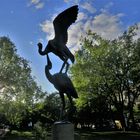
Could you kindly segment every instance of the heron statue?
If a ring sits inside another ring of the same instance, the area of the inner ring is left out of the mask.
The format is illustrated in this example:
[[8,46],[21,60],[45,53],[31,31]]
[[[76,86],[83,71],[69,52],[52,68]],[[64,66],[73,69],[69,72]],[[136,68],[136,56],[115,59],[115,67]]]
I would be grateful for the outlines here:
[[56,73],[52,75],[50,72],[51,67],[52,69],[52,64],[50,60],[48,54],[47,56],[47,65],[45,67],[45,74],[47,78],[54,86],[59,92],[62,102],[62,110],[60,115],[62,118],[63,114],[63,113],[65,109],[65,102],[64,93],[66,94],[70,102],[71,106],[72,107],[73,107],[73,103],[72,98],[78,98],[77,92],[76,91],[71,80],[70,79],[67,75],[66,73]]
[[68,59],[70,59],[73,64],[75,60],[74,57],[74,56],[71,52],[66,45],[68,40],[68,33],[67,31],[70,25],[76,21],[78,14],[78,4],[67,9],[61,13],[54,19],[53,24],[55,33],[55,37],[51,40],[49,40],[47,45],[43,52],[42,50],[43,46],[41,43],[38,43],[38,50],[40,55],[46,55],[51,52],[53,53],[61,59],[64,63],[63,63],[61,68],[60,71],[62,73],[64,67],[66,66],[66,70],[65,73],[67,73],[69,66]]

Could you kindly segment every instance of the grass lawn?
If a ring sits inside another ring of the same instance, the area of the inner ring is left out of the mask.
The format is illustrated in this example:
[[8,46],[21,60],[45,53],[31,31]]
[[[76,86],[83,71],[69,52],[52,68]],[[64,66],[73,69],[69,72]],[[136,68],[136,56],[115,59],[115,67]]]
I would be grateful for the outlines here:
[[[88,131],[90,132],[86,131],[76,131],[75,134],[75,140],[140,140],[140,132],[124,132],[118,131],[102,132],[94,132]],[[13,131],[12,134],[11,134],[4,138],[0,138],[0,140],[42,140],[38,138],[37,138],[34,136],[32,132],[21,132]],[[48,135],[47,139],[44,140],[52,140],[51,138],[51,134],[49,132]],[[42,139],[43,140],[45,139]]]
[[35,139],[32,132],[28,132],[28,131],[21,132],[14,130],[12,132],[8,134],[4,137],[0,137],[0,140],[35,140]]
[[140,140],[140,132],[126,132],[116,131],[112,131],[110,132],[80,132],[76,133],[75,138],[75,140]]

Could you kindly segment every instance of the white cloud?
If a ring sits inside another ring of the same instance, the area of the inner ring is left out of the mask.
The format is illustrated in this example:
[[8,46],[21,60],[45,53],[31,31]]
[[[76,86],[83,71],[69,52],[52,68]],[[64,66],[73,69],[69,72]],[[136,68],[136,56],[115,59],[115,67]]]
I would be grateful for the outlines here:
[[103,37],[107,39],[113,39],[115,38],[122,33],[123,29],[122,31],[122,23],[120,22],[120,18],[122,15],[123,14],[112,15],[108,13],[101,13],[101,14],[96,16],[94,19],[94,20],[91,21],[91,23],[93,26],[93,31],[99,34]]
[[40,9],[44,7],[44,3],[42,2],[38,3],[35,7],[37,8],[35,9]]
[[29,44],[32,45],[33,45],[33,41],[30,41]]
[[43,40],[44,39],[40,38],[39,37],[38,42],[43,42]]
[[46,33],[47,33],[47,40],[49,40],[53,38],[54,36],[54,32],[53,21],[51,20],[48,20],[44,21],[44,22],[40,24],[41,30]]
[[91,13],[95,13],[96,11],[96,9],[92,6],[93,5],[87,2],[86,2],[80,6],[82,7],[82,8],[87,10],[87,11]]
[[112,2],[109,3],[104,6],[105,7],[101,9],[101,12],[108,12],[109,8],[113,6],[115,4]]
[[82,20],[86,20],[88,17],[85,13],[81,12],[79,12],[77,20],[77,22]]
[[109,8],[113,6],[115,4],[113,2],[109,2],[106,6],[105,4],[105,8],[109,9]]
[[79,0],[64,0],[65,3],[69,3],[78,4],[79,2]]
[[33,6],[37,9],[40,9],[44,7],[44,2],[41,1],[43,0],[30,0],[30,4],[29,2],[28,6]]
[[39,0],[31,0],[30,2],[33,4],[37,4],[41,1]]
[[[122,26],[121,20],[120,18],[124,15],[121,13],[119,13],[115,15],[113,15],[108,12],[102,12],[94,17],[90,16],[88,16],[88,14],[81,12],[79,12],[78,17],[76,23],[72,24],[68,30],[68,40],[67,45],[72,51],[73,52],[80,48],[80,40],[81,36],[85,36],[87,31],[90,29],[91,31],[95,32],[103,37],[103,38],[108,39],[113,39],[119,36],[123,31]],[[52,19],[44,21],[44,22],[40,24],[40,26],[43,32],[47,33],[47,40],[52,39],[54,36],[53,20],[55,13],[52,17]]]
[[119,36],[123,31],[122,27],[122,23],[120,22],[120,18],[122,15],[123,14],[112,15],[108,13],[102,13],[93,18],[94,17],[89,17],[86,15],[85,15],[81,17],[86,17],[87,20],[84,23],[83,20],[80,20],[70,27],[69,32],[68,30],[69,35],[68,46],[69,46],[73,49],[71,50],[77,50],[80,46],[80,41],[79,41],[81,36],[85,36],[87,31],[90,29],[91,31],[95,32],[103,37],[103,38],[108,39],[113,39]]
[[73,52],[79,49],[80,47],[80,40],[79,40],[83,34],[84,33],[83,24],[82,22],[79,22],[77,23],[72,26],[71,27],[68,31],[68,40],[67,44],[68,48],[70,48]]

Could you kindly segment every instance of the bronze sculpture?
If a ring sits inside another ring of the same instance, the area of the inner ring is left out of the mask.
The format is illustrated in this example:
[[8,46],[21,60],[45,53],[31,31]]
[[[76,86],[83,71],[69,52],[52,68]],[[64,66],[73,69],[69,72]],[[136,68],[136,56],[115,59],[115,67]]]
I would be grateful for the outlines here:
[[[68,69],[69,65],[67,61],[68,61],[69,58],[73,64],[74,62],[74,56],[67,47],[66,44],[68,39],[68,35],[67,30],[71,24],[75,22],[77,18],[78,12],[78,6],[76,5],[67,9],[61,13],[54,19],[53,23],[55,32],[55,36],[54,39],[48,41],[48,43],[43,52],[42,49],[42,44],[40,43],[38,43],[38,51],[40,55],[46,55],[47,57],[47,64],[45,67],[45,74],[47,78],[54,86],[59,92],[62,102],[62,110],[60,116],[61,116],[60,119],[62,119],[64,110],[65,110],[65,104],[64,93],[66,94],[70,102],[71,106],[71,110],[75,109],[74,108],[72,98],[78,98],[77,92],[76,91],[71,80],[70,79],[67,74]],[[48,53],[50,53],[50,52],[54,53],[56,55],[62,60],[64,61],[64,62],[59,72],[52,75],[50,72],[51,67],[52,69],[52,64],[49,58]],[[63,73],[63,69],[65,66],[66,64],[66,69],[65,73]]]
[[70,102],[71,106],[72,108],[73,106],[72,97],[74,98],[78,98],[77,92],[76,91],[73,85],[73,84],[70,79],[67,75],[66,73],[56,73],[52,75],[50,72],[51,67],[52,69],[52,64],[50,60],[48,54],[47,56],[47,65],[45,67],[45,74],[47,78],[54,86],[59,92],[62,102],[63,106],[62,107],[62,111],[60,115],[61,117],[62,118],[65,107],[65,104],[64,93],[66,94]]
[[48,43],[43,52],[42,49],[42,44],[40,43],[38,43],[39,50],[38,50],[40,55],[46,55],[51,52],[58,56],[60,59],[64,61],[64,62],[61,68],[60,72],[62,72],[66,64],[66,73],[67,73],[69,65],[67,61],[68,61],[69,58],[73,64],[75,60],[74,57],[74,56],[67,47],[66,44],[68,39],[68,35],[67,30],[71,24],[75,22],[77,18],[78,12],[78,6],[76,5],[67,9],[61,13],[54,19],[53,23],[55,32],[55,36],[54,39],[48,41]]

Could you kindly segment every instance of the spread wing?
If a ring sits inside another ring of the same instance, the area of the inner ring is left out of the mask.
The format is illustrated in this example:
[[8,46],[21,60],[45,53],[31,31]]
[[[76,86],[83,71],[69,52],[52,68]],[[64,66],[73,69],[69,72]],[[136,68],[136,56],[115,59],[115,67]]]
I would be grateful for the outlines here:
[[73,6],[67,9],[61,13],[55,18],[53,22],[55,33],[55,38],[54,38],[56,42],[64,45],[66,44],[68,39],[68,35],[67,30],[70,25],[76,21],[78,13],[78,6],[76,5],[74,6]]

